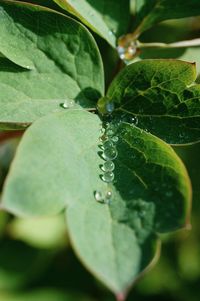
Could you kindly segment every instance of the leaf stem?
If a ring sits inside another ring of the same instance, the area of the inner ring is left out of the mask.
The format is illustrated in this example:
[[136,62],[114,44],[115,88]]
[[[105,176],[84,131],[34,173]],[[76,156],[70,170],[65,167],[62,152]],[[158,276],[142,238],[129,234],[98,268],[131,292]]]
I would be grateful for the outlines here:
[[200,46],[200,38],[195,39],[182,41],[181,41],[173,43],[161,43],[157,42],[149,43],[143,43],[139,41],[137,41],[137,46],[142,49],[143,48],[178,48],[193,47]]
[[9,139],[21,137],[24,132],[23,130],[16,131],[16,130],[14,131],[9,131],[1,132],[0,135],[0,143],[1,143]]

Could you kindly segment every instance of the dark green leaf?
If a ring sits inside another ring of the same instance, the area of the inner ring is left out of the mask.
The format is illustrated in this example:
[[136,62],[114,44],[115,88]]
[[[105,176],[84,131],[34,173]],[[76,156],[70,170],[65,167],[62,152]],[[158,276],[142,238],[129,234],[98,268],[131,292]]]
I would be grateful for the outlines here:
[[171,144],[184,144],[200,141],[200,85],[195,84],[196,74],[195,64],[185,62],[176,60],[146,60],[128,65],[115,79],[108,90],[107,98],[101,106],[105,106],[108,101],[114,102],[116,107],[115,111],[121,114],[121,118],[125,118],[128,122],[132,122],[141,128],[147,130]]
[[157,23],[169,19],[175,19],[196,16],[200,15],[200,0],[175,0],[177,1],[171,0],[136,0],[137,4],[136,8],[137,14],[135,21],[135,35],[137,36]]
[[119,1],[111,0],[64,0],[53,0],[58,4],[64,9],[74,15],[78,18],[89,27],[110,43],[114,48],[116,44],[116,38],[125,33],[128,27],[130,19],[130,0],[117,0]]
[[98,49],[94,40],[89,32],[80,24],[74,20],[63,15],[50,10],[33,5],[0,0],[0,50],[11,62],[4,58],[0,59],[0,122],[5,123],[29,123],[40,117],[52,112],[62,110],[58,105],[66,99],[73,99],[78,103],[84,107],[93,106],[100,95],[104,93],[104,80],[102,64]]

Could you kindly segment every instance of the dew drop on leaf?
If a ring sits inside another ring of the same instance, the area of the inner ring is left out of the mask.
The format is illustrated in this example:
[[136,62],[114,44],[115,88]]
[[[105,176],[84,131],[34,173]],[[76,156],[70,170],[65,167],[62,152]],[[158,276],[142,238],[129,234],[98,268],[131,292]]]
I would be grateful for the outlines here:
[[113,136],[112,139],[113,142],[116,143],[118,142],[119,138],[117,136]]
[[115,147],[109,147],[111,148],[106,148],[104,151],[103,155],[105,160],[114,160],[117,156],[118,155],[117,151]]
[[60,106],[65,109],[68,109],[69,107],[68,103],[66,102],[62,103],[61,102]]
[[114,110],[114,103],[112,102],[108,102],[106,105],[106,110],[108,114],[112,114],[112,113]]
[[114,34],[113,30],[109,30],[109,32],[108,32],[110,36],[113,36]]
[[112,129],[108,129],[106,132],[106,135],[110,137],[114,135],[114,131]]
[[112,197],[112,192],[110,191],[108,191],[106,195],[106,198],[109,199]]
[[102,169],[104,170],[102,171],[108,172],[106,171],[111,171],[112,172],[113,171],[115,167],[114,163],[110,160],[106,161],[103,165]]
[[102,180],[105,182],[109,183],[113,181],[114,179],[114,173],[112,172],[108,172],[110,171],[106,172],[102,175]]
[[132,124],[137,125],[138,123],[138,118],[136,117],[131,117],[131,122]]
[[96,201],[99,202],[103,202],[103,197],[101,192],[97,191],[95,191],[94,196]]
[[109,140],[106,140],[103,144],[103,148],[105,149],[113,147],[113,142]]

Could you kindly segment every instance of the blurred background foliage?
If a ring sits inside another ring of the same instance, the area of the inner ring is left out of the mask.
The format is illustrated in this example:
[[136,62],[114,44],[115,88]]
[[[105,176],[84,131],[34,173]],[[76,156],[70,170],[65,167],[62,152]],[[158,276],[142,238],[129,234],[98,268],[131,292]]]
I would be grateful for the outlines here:
[[[39,219],[24,219],[18,218],[0,210],[0,301],[98,301],[111,301],[115,298],[92,276],[85,269],[72,251],[65,224],[65,217],[62,215]],[[128,297],[128,301],[134,300],[191,301],[200,301],[200,295],[200,166],[200,143],[194,145],[174,147],[184,162],[191,178],[193,189],[193,204],[191,220],[192,230],[182,230],[172,234],[162,236],[162,252],[158,264],[136,284]],[[164,22],[143,34],[141,40],[145,42],[173,42],[185,39],[197,38],[200,34],[200,18],[189,18],[180,20]],[[177,58],[197,63],[197,69],[200,74],[200,47],[185,49],[174,49],[166,50],[150,49],[143,51],[138,59],[149,58]],[[117,71],[122,64],[119,60],[116,51],[100,38],[95,37],[100,48],[104,63],[107,87]],[[0,144],[0,185],[1,189],[20,138],[16,139],[1,139]]]

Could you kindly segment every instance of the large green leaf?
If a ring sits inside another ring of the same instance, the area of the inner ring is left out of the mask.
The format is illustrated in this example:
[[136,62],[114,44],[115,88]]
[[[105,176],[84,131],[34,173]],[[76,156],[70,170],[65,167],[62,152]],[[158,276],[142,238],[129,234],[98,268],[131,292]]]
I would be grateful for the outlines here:
[[116,43],[116,38],[125,33],[126,33],[130,19],[130,0],[117,0],[119,1],[111,0],[75,0],[53,0],[58,4],[64,9],[74,15],[78,18],[89,27],[105,39],[110,44],[115,47]]
[[134,26],[135,26],[135,36],[140,35],[144,31],[148,29],[157,23],[169,19],[175,19],[196,16],[200,15],[200,0],[175,0],[177,1],[171,0],[136,0],[137,3],[136,8],[137,13]]
[[[125,122],[114,124],[112,126],[118,139],[116,146],[118,155],[115,160],[114,181],[108,184],[101,180],[102,171],[100,167],[104,162],[101,152],[99,137],[101,133],[101,121],[97,116],[82,110],[69,110],[62,113],[47,116],[35,122],[26,132],[19,147],[4,188],[2,199],[2,207],[18,215],[33,216],[55,214],[67,206],[67,219],[70,236],[75,249],[85,265],[116,294],[125,294],[128,288],[151,261],[155,254],[157,242],[156,233],[169,231],[183,227],[188,223],[190,203],[190,185],[187,173],[182,163],[176,155],[172,148],[159,139]],[[109,189],[112,193],[112,201],[110,205],[100,203],[95,200],[96,191],[105,195]]]
[[104,80],[102,64],[98,49],[94,40],[90,33],[81,24],[70,18],[51,10],[30,4],[0,0],[0,50],[10,61],[4,58],[0,59],[0,123],[29,123],[42,116],[50,112],[55,112],[60,110],[59,104],[66,99],[73,99],[82,106],[86,107],[94,105],[100,94],[104,94]]
[[108,99],[102,100],[99,104],[100,110],[107,105],[108,102],[114,102],[116,113],[120,113],[127,121],[136,123],[138,127],[147,130],[171,144],[183,144],[195,142],[200,140],[200,85],[194,83],[196,76],[195,64],[185,62],[176,60],[144,60],[130,65],[123,69],[121,73],[116,77],[109,88],[107,95]]

